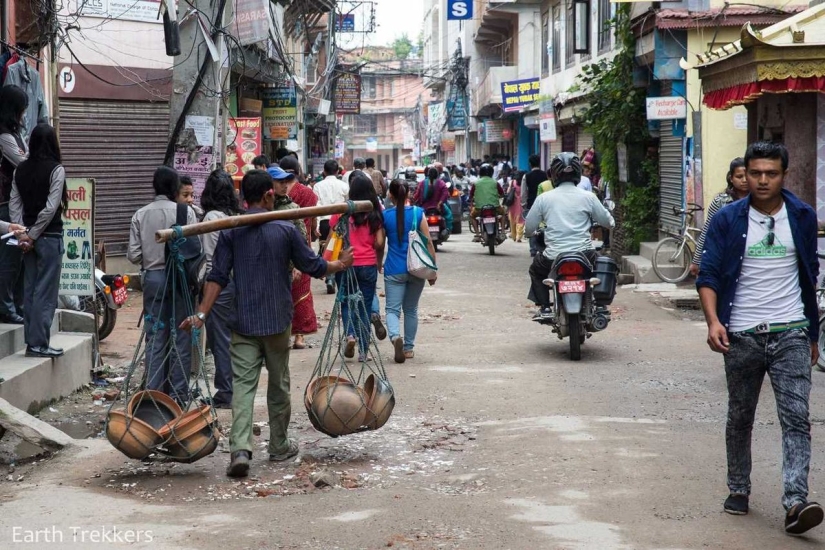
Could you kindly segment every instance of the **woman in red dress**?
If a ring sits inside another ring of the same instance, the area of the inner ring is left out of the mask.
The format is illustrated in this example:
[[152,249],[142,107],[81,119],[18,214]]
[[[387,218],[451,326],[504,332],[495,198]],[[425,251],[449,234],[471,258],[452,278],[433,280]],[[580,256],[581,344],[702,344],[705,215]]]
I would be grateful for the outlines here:
[[[305,335],[316,333],[319,329],[311,290],[311,276],[297,271],[293,279],[292,292],[294,311],[292,326],[292,332],[294,336],[293,349],[306,349]],[[280,160],[280,167],[285,171],[296,175],[296,179],[290,185],[288,189],[288,195],[299,208],[317,206],[317,197],[311,189],[299,181],[302,177],[300,162],[292,156],[288,156]],[[308,242],[311,246],[312,237],[315,233],[315,218],[304,220]]]

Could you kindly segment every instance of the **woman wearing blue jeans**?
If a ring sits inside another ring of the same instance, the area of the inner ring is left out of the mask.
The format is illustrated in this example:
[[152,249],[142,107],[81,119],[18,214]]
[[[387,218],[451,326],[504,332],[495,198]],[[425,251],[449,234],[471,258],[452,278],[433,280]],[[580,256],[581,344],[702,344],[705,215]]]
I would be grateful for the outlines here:
[[[406,205],[408,193],[406,183],[396,179],[390,184],[389,192],[393,207],[384,211],[384,222],[388,252],[383,268],[385,278],[386,312],[387,329],[394,347],[394,359],[398,364],[414,357],[414,348],[418,325],[418,303],[424,288],[424,280],[409,274],[407,268],[408,234],[416,226],[425,235],[429,235],[429,229],[424,212],[421,208]],[[402,309],[404,316],[404,336],[402,339],[400,327]],[[432,242],[428,241],[429,252],[435,259],[435,252]],[[429,281],[430,285],[435,284],[436,278]]]

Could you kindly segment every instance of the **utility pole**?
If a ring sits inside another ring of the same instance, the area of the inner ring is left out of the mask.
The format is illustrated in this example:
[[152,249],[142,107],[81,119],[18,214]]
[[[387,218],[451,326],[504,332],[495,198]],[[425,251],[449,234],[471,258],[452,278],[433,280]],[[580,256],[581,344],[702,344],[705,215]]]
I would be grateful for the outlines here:
[[458,88],[461,92],[461,102],[462,100],[465,116],[465,126],[464,130],[465,144],[465,161],[471,158],[469,137],[470,131],[469,125],[470,119],[470,111],[468,90],[469,80],[469,61],[463,57],[462,45],[460,39],[457,42],[457,48],[455,53],[452,67],[453,75],[452,85]]
[[[213,147],[213,152],[218,153],[220,144],[216,138],[223,122],[220,116],[220,107],[224,93],[220,66],[222,47],[219,29],[223,27],[224,14],[228,0],[194,0],[193,9],[184,14],[178,14],[178,19],[182,21],[180,28],[180,53],[174,59],[172,96],[170,102],[170,135],[165,158],[165,164],[172,166],[176,149],[185,148],[189,155],[188,163],[198,162],[198,147]],[[201,123],[196,134],[193,128],[187,128],[187,117],[208,117],[189,121]],[[214,154],[209,171],[213,170],[219,154]],[[188,58],[183,56],[193,52]],[[169,45],[167,32],[167,51]]]

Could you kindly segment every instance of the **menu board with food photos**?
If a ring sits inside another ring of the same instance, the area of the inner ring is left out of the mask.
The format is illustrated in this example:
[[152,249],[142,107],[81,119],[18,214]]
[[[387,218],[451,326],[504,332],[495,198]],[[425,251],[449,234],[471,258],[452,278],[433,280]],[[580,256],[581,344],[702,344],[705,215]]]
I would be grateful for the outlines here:
[[226,159],[225,166],[226,171],[231,175],[236,182],[240,181],[245,173],[253,169],[252,162],[255,157],[261,154],[262,147],[261,124],[261,118],[234,118],[230,117],[228,122]]

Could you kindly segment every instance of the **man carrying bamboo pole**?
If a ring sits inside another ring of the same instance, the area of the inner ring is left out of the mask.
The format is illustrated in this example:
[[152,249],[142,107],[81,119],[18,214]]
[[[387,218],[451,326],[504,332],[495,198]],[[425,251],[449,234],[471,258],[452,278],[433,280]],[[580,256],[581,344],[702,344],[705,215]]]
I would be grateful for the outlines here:
[[[270,429],[269,456],[270,461],[286,461],[298,453],[297,442],[288,438],[287,430],[291,414],[288,365],[293,309],[291,291],[292,274],[289,268],[290,261],[301,271],[317,278],[343,271],[352,264],[352,250],[342,251],[338,260],[326,262],[311,249],[292,222],[274,221],[263,224],[223,231],[220,235],[198,313],[181,323],[181,329],[201,328],[216,299],[233,274],[237,292],[236,311],[229,324],[232,330],[231,351],[233,375],[232,424],[230,440],[231,461],[226,474],[231,477],[244,477],[248,474],[253,445],[252,430],[254,400],[262,365],[266,364],[268,375],[267,399]],[[247,213],[254,214],[272,210],[275,200],[272,177],[262,170],[251,170],[242,178],[242,192],[249,206]]]

